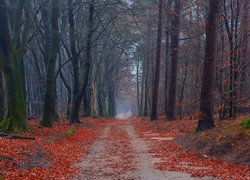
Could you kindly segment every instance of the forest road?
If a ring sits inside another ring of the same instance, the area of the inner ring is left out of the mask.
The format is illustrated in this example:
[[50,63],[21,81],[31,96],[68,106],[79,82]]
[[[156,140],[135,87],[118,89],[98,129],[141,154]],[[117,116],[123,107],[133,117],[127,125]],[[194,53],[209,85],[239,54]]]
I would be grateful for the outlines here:
[[[88,155],[79,163],[75,165],[81,169],[79,175],[73,179],[86,180],[111,180],[115,179],[134,180],[179,180],[200,179],[200,178],[191,177],[191,174],[183,172],[178,172],[162,171],[156,170],[153,166],[155,162],[159,162],[160,160],[152,157],[152,155],[148,152],[149,146],[148,142],[143,141],[143,139],[139,138],[137,133],[131,123],[131,120],[117,120],[102,128],[99,136],[92,146]],[[203,179],[212,179],[208,177],[206,177],[202,178]]]

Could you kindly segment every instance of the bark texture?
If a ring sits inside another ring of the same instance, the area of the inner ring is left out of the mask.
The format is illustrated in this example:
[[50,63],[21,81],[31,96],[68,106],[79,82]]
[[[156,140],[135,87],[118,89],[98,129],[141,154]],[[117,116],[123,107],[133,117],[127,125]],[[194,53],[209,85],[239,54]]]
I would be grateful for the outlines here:
[[179,35],[180,17],[181,4],[181,0],[176,0],[175,5],[174,15],[175,14],[171,23],[172,28],[171,29],[172,36],[171,37],[171,65],[170,84],[168,96],[167,116],[167,119],[172,120],[176,119],[176,95],[177,75],[177,71],[178,57],[179,39]]
[[154,84],[152,94],[152,103],[150,119],[152,121],[157,120],[158,116],[157,110],[158,106],[158,94],[159,88],[160,70],[160,66],[161,50],[162,32],[162,14],[163,4],[163,0],[160,0],[159,2],[159,6],[158,23],[157,39],[156,56],[156,62],[155,73]]
[[0,124],[0,131],[10,130],[16,132],[27,130],[26,113],[25,100],[23,92],[22,76],[21,71],[21,63],[25,49],[25,39],[23,39],[22,46],[20,47],[21,32],[21,28],[20,19],[22,17],[25,1],[19,0],[16,7],[13,11],[15,12],[15,20],[14,26],[12,31],[13,33],[13,37],[11,37],[11,33],[7,14],[7,10],[6,1],[2,0],[0,3],[0,66],[3,71],[5,82],[6,91],[7,109],[6,115],[3,120]]
[[217,16],[219,11],[219,7],[220,1],[218,0],[210,0],[209,3],[209,12],[207,21],[206,36],[205,56],[203,68],[203,77],[202,81],[201,98],[200,106],[201,118],[198,123],[197,131],[201,131],[213,128],[214,127],[213,112],[213,91],[214,87],[215,71],[215,59],[216,45],[217,31],[216,33],[217,25]]
[[91,66],[92,61],[91,58],[91,47],[93,32],[93,23],[94,19],[93,14],[94,16],[94,11],[95,5],[94,7],[95,1],[93,0],[91,1],[89,1],[89,11],[88,30],[87,40],[86,55],[86,62],[84,63],[83,70],[83,76],[82,85],[80,91],[75,95],[73,95],[73,99],[71,111],[70,120],[71,123],[78,123],[80,122],[79,118],[79,114],[81,102],[83,97],[84,93],[86,93],[86,89],[88,84]]
[[55,114],[56,102],[55,104],[56,98],[56,89],[55,72],[57,56],[59,48],[59,29],[58,25],[59,11],[59,1],[57,0],[53,0],[52,2],[51,15],[51,27],[49,50],[48,62],[47,66],[46,79],[46,90],[45,95],[44,110],[43,117],[41,121],[41,125],[47,127],[51,127],[52,123],[55,119]]

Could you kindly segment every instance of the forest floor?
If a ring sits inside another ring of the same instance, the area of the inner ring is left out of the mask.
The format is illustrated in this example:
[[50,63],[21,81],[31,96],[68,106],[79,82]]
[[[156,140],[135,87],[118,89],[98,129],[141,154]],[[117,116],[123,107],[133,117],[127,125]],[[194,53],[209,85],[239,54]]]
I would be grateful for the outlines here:
[[[152,123],[142,118],[127,120],[114,120],[85,118],[83,123],[79,125],[70,125],[66,122],[56,122],[53,128],[39,128],[38,122],[34,120],[29,121],[30,127],[30,131],[25,133],[20,133],[20,136],[30,137],[34,137],[36,140],[12,139],[0,138],[0,179],[150,179],[148,180],[175,179],[249,179],[250,175],[250,170],[247,161],[241,160],[237,165],[231,163],[232,159],[226,159],[220,160],[215,156],[217,148],[210,155],[205,149],[212,145],[210,138],[205,140],[207,145],[200,146],[200,148],[193,148],[201,142],[193,140],[198,138],[209,137],[216,132],[221,136],[219,140],[224,142],[224,138],[228,143],[228,131],[223,134],[217,130],[212,130],[205,133],[194,133],[194,129],[198,121],[190,120],[181,120],[168,122],[162,120]],[[238,135],[248,137],[237,139],[237,145],[243,149],[239,154],[243,152],[249,153],[249,144],[244,146],[242,142],[249,142],[248,136],[245,136],[246,132],[242,130]],[[229,153],[236,153],[231,146]],[[237,123],[230,124],[235,127]]]

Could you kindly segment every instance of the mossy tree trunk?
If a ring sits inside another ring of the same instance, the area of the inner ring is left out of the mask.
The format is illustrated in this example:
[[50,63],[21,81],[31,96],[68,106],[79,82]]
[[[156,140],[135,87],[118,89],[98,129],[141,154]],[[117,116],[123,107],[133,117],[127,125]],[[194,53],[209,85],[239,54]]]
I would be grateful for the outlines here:
[[59,46],[59,29],[58,25],[59,11],[59,1],[57,0],[53,0],[52,2],[51,15],[51,31],[50,35],[49,52],[47,67],[46,78],[46,90],[45,94],[44,111],[43,116],[41,121],[41,125],[45,127],[50,127],[52,126],[52,122],[54,121],[56,116],[55,115],[56,87],[55,74],[56,62]]
[[13,59],[11,58],[7,61],[11,61],[15,63],[9,65],[8,67],[4,67],[3,70],[5,77],[6,92],[7,104],[7,112],[3,122],[1,122],[0,127],[1,130],[10,130],[16,132],[22,131],[27,129],[26,117],[26,113],[25,100],[23,92],[22,81],[20,69],[20,65],[19,63],[15,61],[14,56]]
[[[1,0],[0,3],[0,66],[2,69],[4,75],[6,94],[7,105],[4,120],[0,124],[0,131],[10,131],[19,132],[25,130],[27,130],[26,113],[25,101],[23,87],[21,68],[21,61],[23,58],[25,50],[27,43],[27,38],[29,26],[29,16],[28,9],[29,1],[19,0],[15,9],[13,9],[15,15],[14,20],[14,25],[9,27],[9,21],[7,13],[7,6],[5,0]],[[23,25],[21,19],[23,16],[23,10],[25,13],[25,22]],[[12,26],[12,30],[8,29]],[[12,31],[12,36],[10,35]]]

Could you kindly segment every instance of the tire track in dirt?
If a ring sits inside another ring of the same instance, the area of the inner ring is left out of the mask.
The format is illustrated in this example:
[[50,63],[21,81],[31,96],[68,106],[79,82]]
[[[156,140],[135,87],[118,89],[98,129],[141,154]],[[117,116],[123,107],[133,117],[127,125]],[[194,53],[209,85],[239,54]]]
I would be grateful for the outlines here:
[[95,143],[93,144],[87,157],[82,160],[82,161],[76,165],[81,168],[79,175],[74,179],[93,180],[97,179],[106,180],[120,179],[129,180],[159,180],[176,179],[181,180],[198,179],[202,178],[197,178],[191,177],[191,174],[182,172],[176,172],[164,171],[164,172],[154,169],[154,163],[159,162],[159,159],[152,157],[148,150],[148,144],[140,138],[132,125],[130,120],[116,120],[108,124],[102,129],[100,134]]
[[103,164],[104,159],[103,158],[105,151],[105,140],[109,131],[110,127],[105,127],[101,132],[99,137],[92,146],[89,153],[85,159],[76,165],[77,167],[81,168],[81,171],[79,175],[74,179],[97,179],[102,176],[101,171],[101,167],[98,167],[98,165]]
[[79,174],[75,179],[82,179],[86,180],[91,179],[91,180],[96,179],[139,179],[136,175],[135,171],[136,171],[135,167],[136,165],[134,161],[135,158],[133,150],[130,144],[129,137],[127,133],[119,122],[117,124],[116,120],[115,122],[107,125],[101,132],[98,139],[96,141],[92,146],[89,153],[87,157],[82,160],[82,161],[76,165],[81,168],[81,172]]
[[[137,166],[139,171],[138,171],[140,179],[147,180],[165,180],[169,179],[170,180],[174,179],[183,180],[198,179],[202,179],[200,178],[195,178],[190,176],[192,175],[188,173],[178,172],[172,172],[168,171],[162,172],[153,168],[154,164],[155,163],[161,160],[152,157],[148,152],[148,146],[146,142],[139,138],[135,131],[133,126],[131,124],[127,124],[126,129],[129,135],[130,135],[132,147],[133,147],[136,153],[137,162],[138,162]],[[205,179],[209,179],[207,178],[202,178]]]

